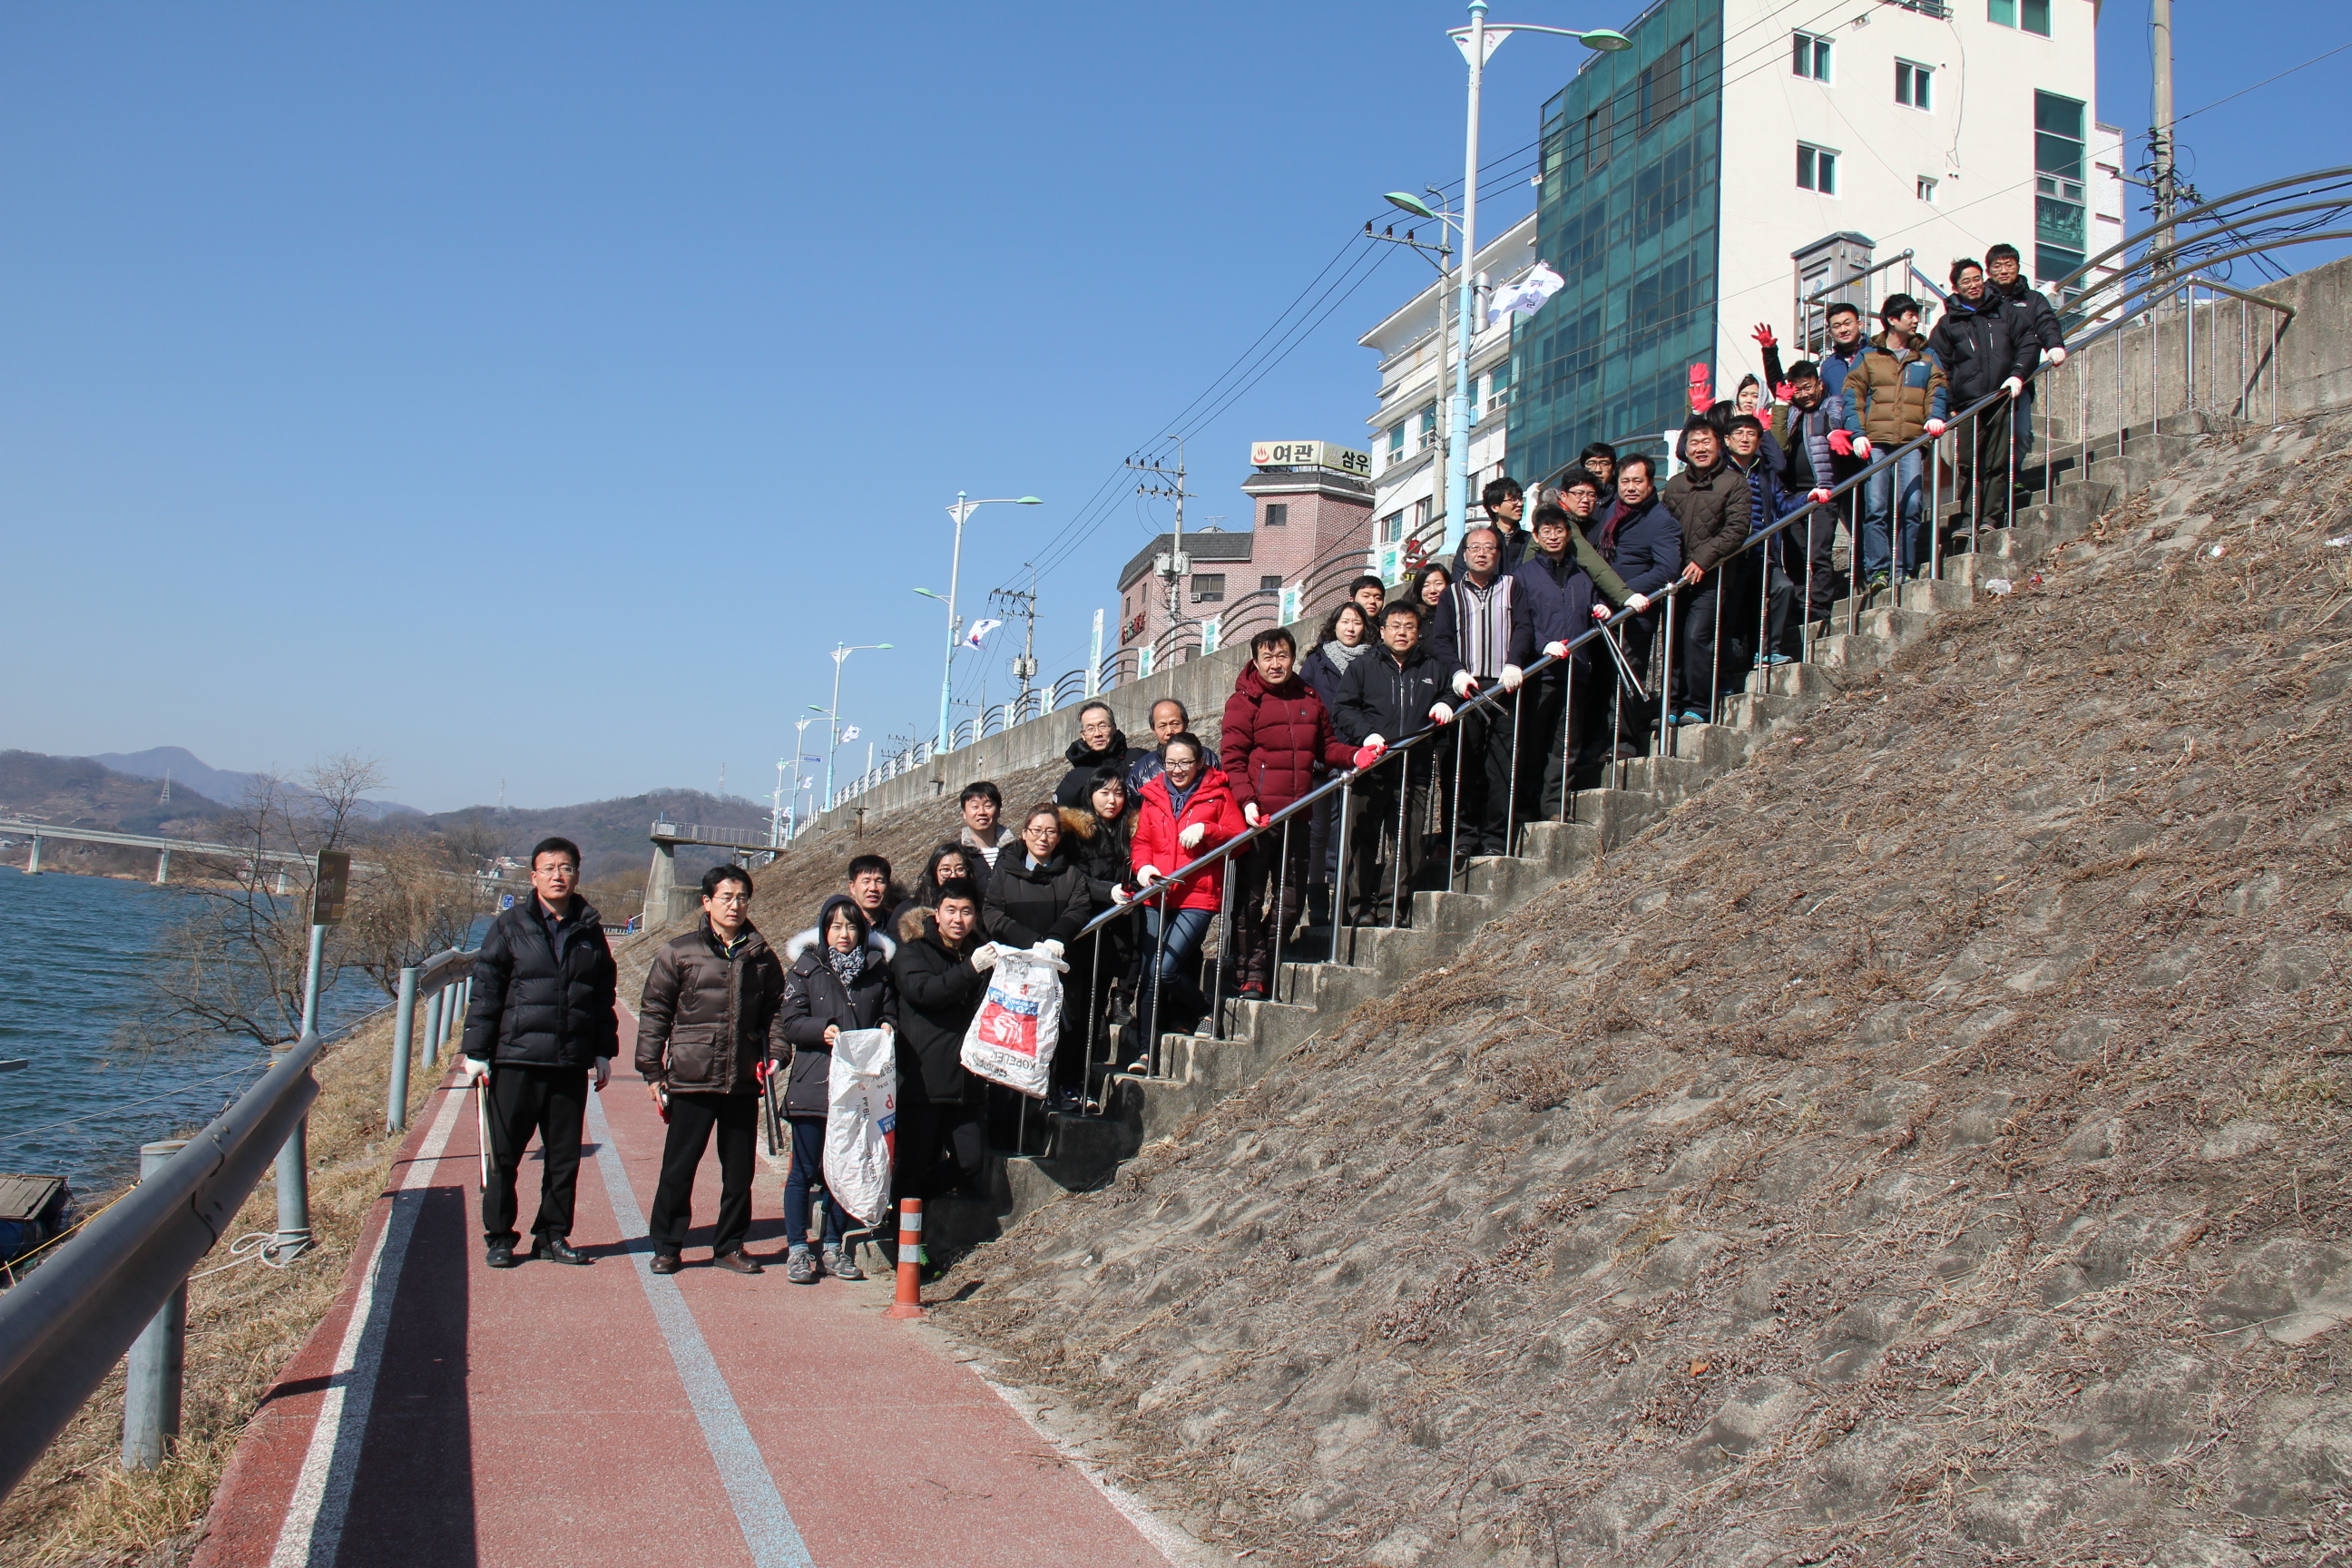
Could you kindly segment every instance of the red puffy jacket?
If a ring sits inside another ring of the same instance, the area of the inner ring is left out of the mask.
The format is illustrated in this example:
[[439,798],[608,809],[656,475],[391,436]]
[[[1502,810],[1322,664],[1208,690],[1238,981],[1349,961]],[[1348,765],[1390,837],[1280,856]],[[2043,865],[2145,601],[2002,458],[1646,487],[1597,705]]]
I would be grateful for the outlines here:
[[1235,798],[1244,805],[1255,802],[1266,816],[1295,802],[1313,788],[1318,760],[1339,769],[1352,765],[1353,747],[1337,738],[1328,711],[1315,692],[1296,672],[1278,687],[1268,687],[1254,664],[1244,666],[1225,705],[1220,743],[1222,763]]
[[[1248,831],[1226,775],[1221,769],[1205,769],[1178,819],[1164,773],[1146,783],[1132,840],[1132,864],[1139,875],[1147,865],[1163,873],[1172,872]],[[1177,909],[1219,909],[1226,861],[1223,861],[1181,881],[1171,891],[1171,906]],[[1205,825],[1201,843],[1189,850],[1178,845],[1180,830],[1195,823]]]

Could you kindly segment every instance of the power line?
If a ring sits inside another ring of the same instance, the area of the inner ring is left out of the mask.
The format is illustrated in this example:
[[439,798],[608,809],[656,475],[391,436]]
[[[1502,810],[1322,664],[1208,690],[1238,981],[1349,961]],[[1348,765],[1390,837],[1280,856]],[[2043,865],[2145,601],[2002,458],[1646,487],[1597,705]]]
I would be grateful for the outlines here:
[[2187,119],[2221,106],[2336,55],[2352,48],[2351,41],[2311,58],[2263,79],[2189,112],[2175,117],[2173,123],[2176,127]]

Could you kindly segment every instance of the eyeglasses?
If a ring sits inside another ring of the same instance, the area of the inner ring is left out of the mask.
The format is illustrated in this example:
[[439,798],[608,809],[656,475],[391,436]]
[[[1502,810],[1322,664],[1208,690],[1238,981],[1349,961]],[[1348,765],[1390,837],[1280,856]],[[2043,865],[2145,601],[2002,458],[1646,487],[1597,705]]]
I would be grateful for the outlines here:
[[561,865],[551,868],[534,868],[532,875],[559,879],[568,879],[577,876],[576,868],[567,865]]
[[749,895],[723,891],[711,896],[711,901],[721,904],[733,905],[747,905],[751,900]]

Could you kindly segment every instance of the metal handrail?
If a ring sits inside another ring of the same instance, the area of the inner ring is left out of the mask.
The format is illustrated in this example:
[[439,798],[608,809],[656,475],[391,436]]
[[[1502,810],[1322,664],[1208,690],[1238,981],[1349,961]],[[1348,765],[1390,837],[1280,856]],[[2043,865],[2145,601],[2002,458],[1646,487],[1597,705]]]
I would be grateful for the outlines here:
[[295,1132],[319,1091],[311,1071],[322,1045],[314,1032],[279,1059],[252,1088],[132,1191],[92,1219],[51,1258],[0,1299],[0,1495],[20,1480],[185,1280],[191,1268],[219,1240],[268,1165]]

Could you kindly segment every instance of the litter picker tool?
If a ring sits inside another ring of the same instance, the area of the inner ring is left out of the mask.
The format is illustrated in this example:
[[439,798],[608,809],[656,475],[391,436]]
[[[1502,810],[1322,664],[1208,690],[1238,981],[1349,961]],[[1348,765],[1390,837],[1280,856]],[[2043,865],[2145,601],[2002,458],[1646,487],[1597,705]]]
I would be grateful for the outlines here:
[[475,1088],[479,1150],[479,1189],[486,1191],[491,1180],[491,1120],[488,1104],[488,1078],[485,1076],[478,1081]]

